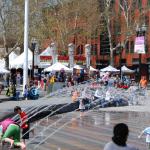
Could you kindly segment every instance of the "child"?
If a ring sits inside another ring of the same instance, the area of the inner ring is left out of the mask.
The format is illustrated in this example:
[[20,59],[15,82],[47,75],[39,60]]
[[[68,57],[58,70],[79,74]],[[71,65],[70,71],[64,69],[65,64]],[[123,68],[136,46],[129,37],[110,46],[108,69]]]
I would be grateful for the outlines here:
[[11,149],[13,145],[20,146],[22,150],[25,150],[26,148],[25,144],[21,142],[20,141],[20,129],[19,125],[18,125],[11,119],[5,119],[4,121],[0,122],[0,138],[1,138],[3,142],[8,142],[10,143],[10,147]]
[[148,127],[144,129],[138,137],[139,138],[141,138],[143,134],[146,135],[146,143],[148,147],[149,150],[150,148],[150,127]]
[[22,135],[23,142],[25,143],[25,139],[29,139],[29,127],[28,118],[27,114],[23,111],[22,111],[21,107],[17,106],[14,108],[14,112],[18,114],[20,117],[21,121]]
[[85,99],[80,99],[79,102],[79,104],[80,116],[81,117],[84,115],[85,107],[83,100]]

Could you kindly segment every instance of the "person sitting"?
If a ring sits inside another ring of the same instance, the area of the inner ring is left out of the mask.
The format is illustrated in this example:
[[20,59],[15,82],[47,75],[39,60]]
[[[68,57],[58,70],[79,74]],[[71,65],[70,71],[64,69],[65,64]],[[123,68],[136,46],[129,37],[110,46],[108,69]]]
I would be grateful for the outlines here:
[[12,86],[8,86],[7,90],[6,91],[6,96],[11,96],[12,94]]
[[127,125],[123,123],[120,123],[116,125],[115,126],[113,130],[113,134],[114,134],[112,138],[112,141],[108,143],[104,146],[104,150],[138,150],[138,148],[136,148],[133,146],[129,145],[126,143],[128,138],[129,130]]
[[116,86],[119,88],[126,89],[128,89],[130,87],[122,82]]
[[3,120],[5,121],[0,122],[0,137],[2,141],[2,142],[6,142],[10,143],[10,147],[11,149],[13,145],[16,146],[22,147],[20,148],[23,150],[27,149],[26,148],[25,144],[21,142],[20,141],[20,129],[19,125],[12,120],[13,119],[8,118],[8,119]]
[[76,90],[72,92],[72,101],[75,102],[77,101],[79,96],[79,92]]

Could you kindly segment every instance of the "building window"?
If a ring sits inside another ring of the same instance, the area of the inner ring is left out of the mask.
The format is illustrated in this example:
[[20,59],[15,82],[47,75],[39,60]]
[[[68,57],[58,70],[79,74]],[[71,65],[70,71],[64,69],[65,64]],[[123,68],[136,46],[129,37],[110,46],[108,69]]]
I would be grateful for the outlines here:
[[[119,21],[116,21],[115,21],[114,25],[114,29],[115,35],[117,35],[121,33],[121,25]],[[119,18],[117,19],[119,20]]]
[[146,15],[145,18],[145,25],[148,26],[149,26],[149,16]]
[[132,61],[133,64],[139,64],[139,58],[134,58]]
[[148,0],[148,6],[150,6],[150,0]]
[[91,47],[91,55],[97,55],[97,44],[92,44]]
[[149,47],[147,43],[145,46],[145,53],[149,53],[148,52]]
[[147,58],[147,63],[150,64],[150,58]]
[[100,34],[100,55],[109,55],[110,53],[110,46],[108,34],[108,31],[107,30],[105,31],[104,32]]
[[128,40],[125,46],[126,53],[129,53],[129,42]]
[[137,2],[138,4],[138,8],[141,8],[142,6],[142,0],[138,0]]
[[134,53],[134,41],[130,41],[130,53]]
[[83,45],[79,45],[77,48],[77,50],[76,54],[78,55],[82,55],[83,53]]

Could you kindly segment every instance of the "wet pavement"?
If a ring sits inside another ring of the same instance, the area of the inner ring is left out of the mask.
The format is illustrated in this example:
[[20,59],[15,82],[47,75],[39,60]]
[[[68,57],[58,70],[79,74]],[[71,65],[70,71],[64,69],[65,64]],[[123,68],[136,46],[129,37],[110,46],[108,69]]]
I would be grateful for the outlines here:
[[[27,141],[27,150],[35,150],[33,149],[40,150],[103,150],[104,145],[111,140],[113,127],[117,123],[123,122],[128,124],[130,131],[128,143],[135,145],[141,150],[146,150],[145,138],[139,139],[137,138],[138,134],[146,127],[150,126],[150,103],[149,99],[145,99],[144,105],[132,106],[121,107],[101,108],[100,110],[96,110],[90,111],[80,118],[80,112],[73,112],[65,114],[54,116],[47,119],[41,120],[39,124],[35,127],[35,139],[31,137],[29,141]],[[34,100],[12,101],[4,102],[0,104],[0,118],[8,113],[13,111],[14,106],[18,105],[22,107],[23,109],[30,106],[41,106],[46,104],[48,105],[64,103],[71,103],[71,97],[67,94],[64,96],[44,97],[38,100]],[[149,94],[150,96],[150,91]]]
[[39,150],[103,150],[104,145],[109,141],[111,140],[113,127],[116,123],[120,123],[121,122],[126,123],[129,127],[130,132],[128,140],[128,144],[129,143],[136,146],[137,147],[141,150],[146,150],[145,140],[144,138],[140,139],[137,138],[139,133],[143,130],[142,129],[150,125],[149,113],[129,112],[103,112],[94,110],[84,114],[81,118],[79,112],[75,112],[56,116],[54,116],[48,119],[44,120],[35,128],[36,138],[34,139],[30,139],[30,142],[28,142],[27,149],[34,150],[34,149]]

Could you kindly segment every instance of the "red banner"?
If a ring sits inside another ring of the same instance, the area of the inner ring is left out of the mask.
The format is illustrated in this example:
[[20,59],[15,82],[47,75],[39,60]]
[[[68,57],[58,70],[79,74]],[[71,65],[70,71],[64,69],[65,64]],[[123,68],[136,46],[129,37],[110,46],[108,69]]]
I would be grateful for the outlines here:
[[69,56],[63,56],[59,55],[58,58],[58,60],[67,61],[69,60]]
[[74,58],[76,61],[85,61],[86,60],[85,56],[79,55],[75,55]]
[[40,60],[52,60],[52,56],[40,56]]

